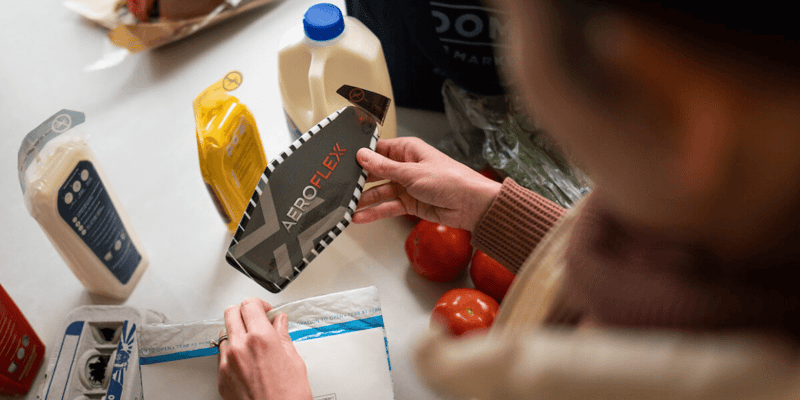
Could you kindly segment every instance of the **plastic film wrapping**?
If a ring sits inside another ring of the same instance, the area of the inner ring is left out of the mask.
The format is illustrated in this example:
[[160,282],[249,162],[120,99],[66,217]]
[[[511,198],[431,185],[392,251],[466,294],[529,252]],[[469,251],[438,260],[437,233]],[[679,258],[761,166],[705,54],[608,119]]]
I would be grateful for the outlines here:
[[510,177],[523,186],[565,207],[569,207],[591,190],[592,184],[586,174],[570,163],[568,159],[543,131],[530,122],[529,117],[515,105],[511,95],[484,96],[471,93],[459,87],[450,81],[445,81],[442,91],[446,113],[453,135],[438,145],[444,152],[475,169],[481,169],[489,166],[502,175]]

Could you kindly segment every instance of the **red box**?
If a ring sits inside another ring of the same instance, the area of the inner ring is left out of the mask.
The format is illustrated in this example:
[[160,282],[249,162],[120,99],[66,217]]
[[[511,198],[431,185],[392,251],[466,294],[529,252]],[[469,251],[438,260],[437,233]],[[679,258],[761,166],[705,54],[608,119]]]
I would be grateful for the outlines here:
[[29,391],[40,367],[45,353],[45,347],[17,306],[0,285],[0,395],[23,395]]

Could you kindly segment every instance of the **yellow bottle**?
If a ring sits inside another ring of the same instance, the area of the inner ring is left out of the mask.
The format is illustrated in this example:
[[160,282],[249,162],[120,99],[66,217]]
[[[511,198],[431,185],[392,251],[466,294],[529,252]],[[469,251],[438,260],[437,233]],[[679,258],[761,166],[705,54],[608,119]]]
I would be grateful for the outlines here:
[[235,231],[251,197],[258,181],[267,164],[267,160],[254,118],[245,105],[228,93],[239,87],[244,79],[239,71],[232,71],[198,95],[193,104],[196,121],[196,134],[201,172],[208,189],[219,211],[231,231]]

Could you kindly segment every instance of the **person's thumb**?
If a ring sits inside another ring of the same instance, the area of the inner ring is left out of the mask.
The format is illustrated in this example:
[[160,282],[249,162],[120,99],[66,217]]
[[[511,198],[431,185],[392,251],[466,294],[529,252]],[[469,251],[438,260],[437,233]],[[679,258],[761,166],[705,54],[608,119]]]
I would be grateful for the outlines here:
[[411,170],[406,163],[398,162],[390,159],[376,152],[366,148],[362,148],[357,153],[357,160],[362,167],[368,172],[384,179],[388,179],[396,182],[404,186],[408,185],[412,179]]

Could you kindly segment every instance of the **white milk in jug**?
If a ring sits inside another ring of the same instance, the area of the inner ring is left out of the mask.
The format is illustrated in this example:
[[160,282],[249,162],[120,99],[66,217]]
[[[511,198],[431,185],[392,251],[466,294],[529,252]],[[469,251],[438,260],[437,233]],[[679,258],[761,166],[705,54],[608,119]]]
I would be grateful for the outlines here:
[[63,109],[29,133],[23,141],[18,154],[18,172],[26,206],[66,262],[81,282],[90,292],[118,299],[127,298],[148,265],[148,260],[127,216],[94,155],[89,148],[83,135],[72,128],[84,121],[83,113]]
[[[303,23],[289,30],[282,39],[278,56],[279,80],[284,109],[289,127],[296,138],[335,111],[352,104],[336,92],[345,84],[372,91],[392,99],[393,95],[388,71],[380,40],[362,23],[354,18],[342,15],[341,10],[333,4],[323,3],[310,7],[304,15]],[[396,138],[396,118],[394,101],[390,101],[390,107],[380,130],[381,138]]]

